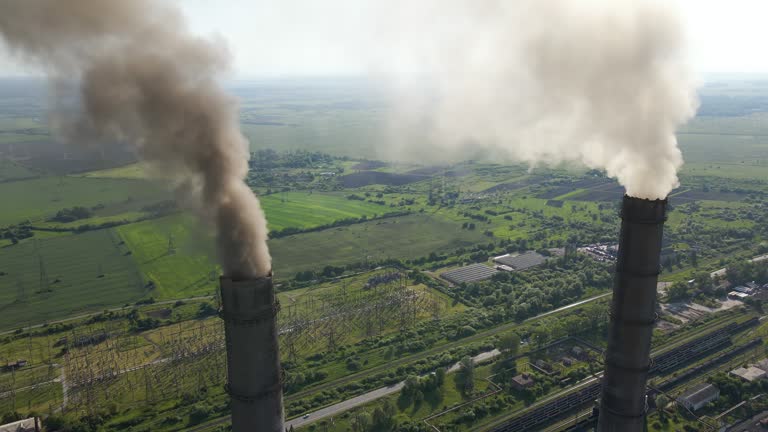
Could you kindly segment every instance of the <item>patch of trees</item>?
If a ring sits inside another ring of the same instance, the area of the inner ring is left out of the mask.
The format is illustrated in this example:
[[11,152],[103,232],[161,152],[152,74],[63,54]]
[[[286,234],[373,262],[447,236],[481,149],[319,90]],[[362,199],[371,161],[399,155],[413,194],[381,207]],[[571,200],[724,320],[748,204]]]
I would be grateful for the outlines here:
[[346,271],[344,267],[333,266],[329,265],[324,267],[320,275],[325,278],[332,278],[340,276]]
[[252,153],[249,163],[252,168],[257,168],[261,169],[270,168],[309,168],[330,165],[336,160],[345,160],[348,158],[336,158],[326,153],[301,150],[294,150],[286,152],[278,152],[272,149],[263,149]]
[[612,280],[611,268],[609,264],[597,262],[583,255],[573,255],[568,258],[551,259],[540,267],[522,272],[498,272],[490,280],[477,283],[469,283],[453,288],[452,293],[455,298],[467,304],[488,309],[500,308],[509,319],[521,320],[551,309],[571,303],[584,295],[587,288],[607,289],[611,286]]
[[65,223],[74,221],[82,219],[86,219],[91,217],[94,215],[90,209],[80,206],[76,206],[71,208],[66,208],[58,211],[55,216],[51,218],[51,220]]
[[330,223],[309,228],[288,227],[281,230],[276,230],[269,233],[270,238],[274,239],[303,233],[314,232],[342,226],[347,226],[359,223],[363,223],[369,221],[404,216],[411,214],[411,211],[397,211],[386,213],[380,216],[375,215],[370,218],[365,215],[358,218],[348,218],[340,219]]
[[142,207],[141,211],[152,214],[153,217],[158,217],[170,214],[177,210],[177,206],[175,201],[171,200],[167,200],[152,204]]
[[768,266],[766,261],[753,262],[751,261],[742,261],[733,264],[728,267],[726,271],[726,278],[731,284],[738,285],[744,284],[751,281],[756,281],[762,283],[768,282]]
[[287,393],[295,392],[315,383],[323,380],[327,377],[327,373],[323,371],[303,370],[300,370],[293,371],[287,371],[285,381],[284,387]]
[[148,317],[143,314],[137,309],[132,309],[126,316],[129,322],[129,325],[132,331],[139,332],[153,329],[159,327],[161,324],[160,320],[150,317]]
[[462,215],[471,219],[487,223],[490,222],[490,218],[488,216],[467,212],[463,212]]
[[406,378],[404,386],[400,393],[399,402],[399,406],[408,406],[421,403],[427,396],[440,394],[442,386],[445,381],[446,372],[446,368],[439,368],[433,373],[429,374],[424,377],[419,377],[411,375]]
[[29,225],[20,225],[16,226],[13,226],[2,230],[0,235],[2,238],[10,240],[13,244],[17,244],[20,240],[32,237],[34,233]]
[[458,416],[452,420],[453,425],[467,424],[471,424],[490,415],[499,413],[506,408],[512,405],[515,401],[514,397],[506,395],[496,395],[496,396],[479,401],[462,410]]
[[203,318],[211,316],[218,314],[218,310],[209,302],[202,302],[199,306],[196,315],[199,318]]

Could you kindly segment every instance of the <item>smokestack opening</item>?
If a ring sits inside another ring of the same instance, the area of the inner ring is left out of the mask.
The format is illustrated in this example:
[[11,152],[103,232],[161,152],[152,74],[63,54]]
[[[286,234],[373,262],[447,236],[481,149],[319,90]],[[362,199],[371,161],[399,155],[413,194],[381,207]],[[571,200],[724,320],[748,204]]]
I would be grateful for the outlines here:
[[624,195],[621,212],[622,220],[611,310],[608,343],[605,359],[605,370],[598,428],[602,432],[612,431],[632,432],[644,430],[646,407],[646,393],[647,377],[651,366],[650,353],[652,330],[657,319],[656,306],[657,281],[660,270],[660,256],[664,223],[666,219],[667,200],[650,200]]

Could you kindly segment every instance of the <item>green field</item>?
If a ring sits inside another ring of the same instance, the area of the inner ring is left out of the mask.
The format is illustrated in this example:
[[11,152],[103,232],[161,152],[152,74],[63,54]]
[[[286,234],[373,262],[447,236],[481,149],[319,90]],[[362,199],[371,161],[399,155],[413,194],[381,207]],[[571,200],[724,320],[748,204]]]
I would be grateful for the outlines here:
[[322,193],[288,192],[259,197],[271,230],[280,230],[288,227],[307,228],[327,224],[341,219],[366,217],[371,218],[377,215],[381,215],[392,210],[388,207],[364,201],[347,199],[344,193]]
[[[343,265],[353,262],[359,262],[389,258],[409,259],[428,255],[432,252],[467,246],[482,242],[487,238],[477,231],[462,230],[459,224],[437,216],[413,215],[369,222],[269,240],[276,278],[292,278],[296,272],[307,270],[320,271],[325,265]],[[215,279],[211,281],[210,274],[214,267],[215,252],[212,246],[212,239],[202,234],[193,217],[179,215],[121,226],[117,230],[132,253],[132,257],[147,279],[152,280],[158,286],[152,295],[160,299],[209,294],[215,289]],[[169,234],[173,239],[176,253],[168,254]]]
[[[204,234],[206,230],[201,230],[191,216],[177,215],[168,217],[121,226],[117,230],[123,240],[127,249],[131,251],[131,257],[148,281],[154,282],[155,287],[150,294],[159,299],[179,298],[210,294],[214,291],[217,279],[211,277],[211,271],[216,268],[213,259],[212,240]],[[173,250],[169,251],[169,239],[171,239]]]
[[140,163],[135,163],[119,167],[94,171],[86,173],[82,176],[92,178],[120,178],[139,179],[143,179],[148,177],[146,170]]
[[146,293],[138,270],[120,243],[119,238],[113,230],[100,230],[77,235],[62,236],[35,241],[31,239],[11,247],[0,248],[0,272],[4,273],[0,278],[0,329],[7,329],[88,312],[98,311],[110,306],[116,306],[139,299]]
[[124,211],[125,207],[135,209],[169,198],[169,194],[165,189],[147,181],[141,180],[71,177],[47,177],[16,182],[0,183],[0,198],[4,204],[0,217],[0,226],[9,225],[26,221],[39,222],[54,215],[59,210],[76,206],[91,207],[103,205],[105,207],[95,213],[98,215],[111,215],[115,213],[109,207],[116,207],[118,212]]
[[381,260],[389,258],[408,259],[426,256],[433,252],[443,252],[484,242],[487,238],[477,231],[462,230],[460,223],[451,221],[443,217],[418,214],[363,223],[271,240],[269,245],[273,258],[275,275],[292,275],[298,271],[322,269],[325,265],[341,265],[369,260]]
[[31,170],[16,163],[10,160],[0,159],[0,182],[29,178],[39,175],[36,171]]

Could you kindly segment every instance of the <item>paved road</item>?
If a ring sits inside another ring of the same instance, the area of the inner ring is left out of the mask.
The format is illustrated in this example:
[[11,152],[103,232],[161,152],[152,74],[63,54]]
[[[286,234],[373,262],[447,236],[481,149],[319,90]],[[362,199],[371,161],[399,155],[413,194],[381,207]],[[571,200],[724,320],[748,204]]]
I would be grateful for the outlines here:
[[327,407],[311,413],[306,418],[302,417],[290,420],[285,424],[286,429],[292,427],[297,428],[322,419],[328,417],[338,414],[358,406],[362,405],[380,398],[397,392],[403,388],[405,383],[403,381],[388,387],[381,388]]
[[598,299],[606,297],[612,295],[612,292],[609,292],[599,295],[577,302],[570,304],[548,312],[527,319],[523,322],[526,322],[539,319],[547,316],[553,314],[576,307]]
[[[306,418],[302,417],[290,420],[286,423],[285,427],[290,429],[290,426],[297,428],[333,415],[339,414],[353,408],[370,402],[401,390],[405,384],[405,380],[391,386],[381,388],[327,407],[320,409],[309,414]],[[474,363],[481,363],[500,355],[500,351],[494,350],[478,354],[472,358]],[[462,368],[459,362],[447,369],[447,373],[453,373],[458,371]]]

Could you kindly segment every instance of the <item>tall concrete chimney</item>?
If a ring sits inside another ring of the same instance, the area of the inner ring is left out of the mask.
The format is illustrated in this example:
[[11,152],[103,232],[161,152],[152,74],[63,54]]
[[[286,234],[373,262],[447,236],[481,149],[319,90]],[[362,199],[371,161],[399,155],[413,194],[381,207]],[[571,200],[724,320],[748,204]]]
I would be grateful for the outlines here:
[[235,280],[225,277],[220,278],[222,313],[225,325],[228,377],[227,390],[231,397],[232,425],[234,432],[285,432],[283,424],[282,377],[279,358],[276,316],[278,308],[271,276],[242,280]]
[[656,320],[656,294],[662,242],[663,225],[666,219],[667,200],[649,200],[624,196],[621,213],[622,221],[611,311],[610,324],[598,425],[598,432],[640,432],[644,430],[646,407],[646,383],[650,365],[650,349],[653,326]]

